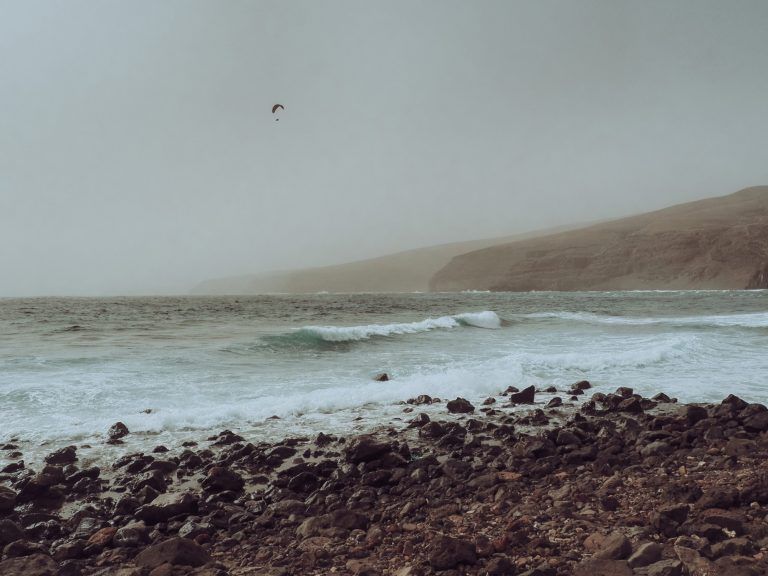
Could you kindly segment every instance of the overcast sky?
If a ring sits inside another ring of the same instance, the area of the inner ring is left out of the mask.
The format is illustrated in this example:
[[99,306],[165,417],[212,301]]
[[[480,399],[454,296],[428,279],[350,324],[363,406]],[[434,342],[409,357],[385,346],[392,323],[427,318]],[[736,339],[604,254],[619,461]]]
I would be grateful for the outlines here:
[[[430,244],[503,235],[563,224],[625,215],[768,183],[768,1],[677,0],[384,1],[0,0],[0,295],[185,293],[200,280],[221,276],[342,262]],[[285,106],[277,122],[269,110],[277,101]]]

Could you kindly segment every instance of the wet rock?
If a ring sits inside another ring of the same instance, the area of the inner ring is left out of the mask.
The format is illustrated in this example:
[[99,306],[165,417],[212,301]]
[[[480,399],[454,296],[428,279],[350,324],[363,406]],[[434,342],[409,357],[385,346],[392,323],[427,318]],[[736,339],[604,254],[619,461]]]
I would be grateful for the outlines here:
[[446,403],[447,408],[450,413],[469,413],[474,412],[475,408],[469,401],[463,398],[459,397]]
[[198,536],[202,534],[211,534],[215,531],[215,527],[211,524],[207,522],[203,523],[191,522],[187,522],[178,530],[178,535],[183,538],[195,539]]
[[199,545],[193,541],[185,538],[172,538],[157,544],[149,546],[140,552],[135,559],[135,563],[139,566],[152,569],[164,564],[190,566],[196,567],[205,565],[211,561],[209,554]]
[[433,398],[428,395],[419,395],[419,396],[407,400],[408,404],[420,405],[433,403]]
[[761,412],[744,420],[743,428],[749,432],[756,433],[764,432],[768,430],[768,412]]
[[663,393],[659,393],[650,398],[654,401],[660,403],[670,403],[673,401],[672,400],[667,394]]
[[555,442],[558,446],[573,445],[581,445],[581,440],[577,435],[570,431],[566,429],[561,429],[557,434]]
[[0,515],[12,512],[16,504],[17,495],[15,491],[11,489],[4,486],[0,486]]
[[198,498],[192,494],[188,493],[169,493],[157,496],[151,503],[142,506],[136,511],[135,515],[138,519],[143,520],[151,524],[166,521],[173,517],[190,514],[196,510]]
[[224,430],[214,437],[208,439],[213,442],[213,446],[227,446],[238,443],[242,442],[245,440],[242,436],[237,434],[230,430]]
[[445,570],[453,568],[461,564],[468,565],[473,565],[477,562],[477,558],[475,546],[471,541],[440,535],[433,539],[430,546],[429,557],[429,564],[436,570]]
[[391,451],[391,445],[387,442],[380,441],[371,435],[362,435],[354,438],[349,444],[344,451],[346,459],[350,462],[356,463],[372,461],[386,453]]
[[562,400],[563,399],[558,396],[551,398],[550,400],[546,405],[547,408],[553,408],[562,406],[563,402]]
[[8,519],[0,520],[0,548],[12,542],[24,538],[24,532],[20,526],[14,522]]
[[2,551],[2,556],[8,558],[15,558],[31,556],[40,553],[45,553],[47,552],[41,544],[27,541],[28,540],[20,539],[7,544]]
[[574,390],[584,391],[591,388],[592,386],[590,382],[586,380],[583,380],[572,384],[571,389]]
[[534,402],[535,392],[535,386],[530,386],[519,392],[513,393],[509,396],[510,403],[517,404],[530,404]]
[[119,440],[128,435],[129,431],[127,427],[123,422],[117,422],[108,429],[107,435],[110,441],[114,441]]
[[691,426],[702,420],[706,419],[709,416],[705,407],[693,405],[685,405],[682,409],[680,414],[686,421],[689,426]]
[[114,527],[106,527],[99,530],[90,536],[87,543],[90,546],[106,547],[111,543],[118,529]]
[[57,576],[59,567],[55,561],[47,555],[41,554],[34,554],[29,556],[6,559],[0,563],[0,573],[4,576]]
[[643,407],[640,399],[636,397],[629,397],[619,403],[616,409],[621,412],[625,412],[634,414],[638,414],[644,412]]
[[68,446],[50,454],[45,457],[45,462],[52,465],[61,464],[69,464],[77,461],[76,446]]
[[75,540],[73,541],[65,542],[55,547],[53,551],[53,559],[60,562],[67,560],[76,559],[83,557],[86,543],[81,540]]
[[204,489],[211,492],[221,492],[225,491],[240,492],[245,484],[244,480],[241,475],[228,468],[216,466],[210,469],[206,477],[201,484]]
[[430,422],[429,416],[425,413],[420,413],[414,418],[409,422],[408,426],[409,428],[414,427],[422,427]]
[[383,372],[378,374],[373,377],[373,380],[376,381],[382,382],[389,381],[390,379],[389,375],[385,372]]
[[116,530],[113,539],[113,545],[119,547],[127,547],[132,548],[140,546],[148,541],[148,529],[144,522],[132,522]]

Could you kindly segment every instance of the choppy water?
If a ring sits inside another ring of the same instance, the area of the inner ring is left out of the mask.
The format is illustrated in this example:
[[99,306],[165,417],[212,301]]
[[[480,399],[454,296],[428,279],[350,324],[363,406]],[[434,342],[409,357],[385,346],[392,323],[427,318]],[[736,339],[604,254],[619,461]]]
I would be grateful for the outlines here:
[[[402,400],[424,393],[445,398],[462,396],[476,402],[511,385],[562,386],[587,378],[601,391],[627,385],[647,394],[663,391],[684,401],[711,401],[733,392],[750,401],[768,402],[768,291],[693,292],[415,294],[83,299],[0,299],[0,442],[18,438],[29,461],[59,445],[92,443],[94,456],[106,454],[102,439],[108,426],[120,419],[132,430],[126,449],[137,450],[184,439],[198,439],[227,427],[256,440],[323,431],[345,432],[402,417]],[[389,382],[373,382],[371,377],[384,370],[394,378]]]

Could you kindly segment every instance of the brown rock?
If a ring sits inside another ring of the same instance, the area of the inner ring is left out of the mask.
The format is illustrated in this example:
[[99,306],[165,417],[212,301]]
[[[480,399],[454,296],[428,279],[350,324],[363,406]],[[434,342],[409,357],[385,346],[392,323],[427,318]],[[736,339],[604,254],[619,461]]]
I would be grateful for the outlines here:
[[22,539],[24,536],[24,532],[19,525],[9,519],[0,520],[0,548],[14,541]]
[[383,372],[378,374],[373,377],[373,380],[376,381],[382,382],[389,381],[390,379],[389,375],[385,372]]
[[142,506],[136,511],[135,516],[140,519],[152,524],[165,521],[175,516],[193,513],[197,506],[197,497],[189,493],[168,493],[157,496],[150,504]]
[[429,558],[429,562],[432,567],[437,570],[445,570],[453,568],[460,564],[471,565],[475,564],[477,561],[475,546],[471,541],[440,535],[432,540],[430,547]]
[[11,489],[4,486],[0,486],[0,514],[4,514],[10,512],[14,509],[16,502],[16,492]]
[[124,423],[120,422],[115,422],[109,429],[107,433],[109,440],[118,440],[128,435],[129,431],[127,427]]
[[205,550],[193,541],[185,538],[172,538],[148,547],[141,551],[135,558],[135,563],[139,566],[150,568],[155,568],[164,563],[197,567],[206,564],[212,560]]
[[447,408],[450,413],[469,413],[474,412],[475,408],[469,401],[463,398],[459,397],[446,403]]
[[114,536],[117,531],[117,527],[107,527],[99,530],[90,536],[88,540],[88,545],[93,545],[102,547],[106,547],[111,543]]
[[634,569],[652,564],[660,560],[663,552],[663,547],[659,544],[655,542],[649,542],[639,546],[635,552],[631,554],[627,562],[630,567]]
[[245,484],[244,479],[236,472],[227,467],[215,466],[209,470],[207,475],[201,484],[204,489],[211,492],[221,492],[225,491],[240,492]]
[[631,553],[631,544],[625,535],[618,532],[614,532],[606,537],[600,546],[599,550],[594,555],[594,559],[611,560],[622,560],[627,558]]
[[390,443],[380,441],[371,435],[362,435],[354,438],[349,444],[345,450],[345,455],[347,460],[353,463],[367,462],[375,459],[392,450]]
[[573,576],[632,576],[634,571],[628,566],[626,561],[621,560],[589,559],[582,562],[575,566]]
[[486,564],[480,574],[484,576],[511,576],[517,573],[514,566],[508,557],[504,555],[498,555],[490,559]]
[[45,462],[49,464],[68,464],[77,461],[76,446],[68,446],[50,454],[45,457]]
[[48,556],[43,554],[34,554],[24,557],[10,558],[0,562],[0,573],[3,576],[57,576],[59,568],[55,561]]
[[530,386],[519,392],[513,393],[509,396],[510,403],[517,404],[530,404],[534,402],[535,394],[535,386]]

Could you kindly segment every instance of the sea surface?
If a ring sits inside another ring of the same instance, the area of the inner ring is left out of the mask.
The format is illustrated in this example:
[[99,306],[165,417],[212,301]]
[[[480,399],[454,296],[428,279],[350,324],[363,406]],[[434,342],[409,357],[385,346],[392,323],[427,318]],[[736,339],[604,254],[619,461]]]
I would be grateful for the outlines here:
[[[718,401],[731,392],[751,402],[768,403],[768,291],[657,291],[565,293],[338,294],[210,297],[0,299],[0,443],[17,443],[29,463],[56,448],[73,443],[93,461],[125,451],[146,451],[159,444],[177,445],[184,440],[201,440],[228,427],[254,442],[323,432],[344,433],[408,419],[402,401],[423,393],[449,400],[461,395],[476,404],[510,386],[564,387],[585,378],[599,391],[610,391],[626,385],[647,396],[660,392],[691,402]],[[105,432],[115,421],[123,421],[131,431],[124,446],[105,446]],[[371,378],[384,371],[393,379],[379,383]],[[427,408],[444,415],[444,404]]]

